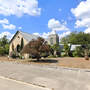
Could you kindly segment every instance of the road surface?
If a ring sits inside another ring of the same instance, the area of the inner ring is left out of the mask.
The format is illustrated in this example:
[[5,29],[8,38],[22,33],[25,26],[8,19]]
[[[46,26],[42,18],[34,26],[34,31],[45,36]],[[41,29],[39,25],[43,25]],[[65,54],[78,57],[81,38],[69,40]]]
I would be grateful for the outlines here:
[[52,90],[50,89],[41,87],[30,84],[24,82],[18,81],[11,79],[10,79],[0,76],[0,90]]
[[[15,80],[24,82],[28,83],[32,83],[38,85],[44,86],[48,88],[54,88],[54,90],[90,90],[90,70],[75,69],[75,70],[70,69],[66,68],[68,69],[61,68],[51,67],[39,65],[31,65],[19,64],[12,62],[14,63],[10,62],[0,62],[0,76],[5,76],[3,77],[11,78]],[[4,85],[1,85],[2,81],[2,78],[0,81],[0,85],[2,86]],[[27,89],[16,89],[19,90],[29,90]],[[10,83],[8,84],[11,86],[13,86]],[[23,88],[23,86],[18,86],[21,87]],[[0,90],[2,90],[1,87]],[[5,81],[4,83],[6,83]],[[31,88],[30,90],[32,90]],[[33,90],[35,90],[34,88]]]

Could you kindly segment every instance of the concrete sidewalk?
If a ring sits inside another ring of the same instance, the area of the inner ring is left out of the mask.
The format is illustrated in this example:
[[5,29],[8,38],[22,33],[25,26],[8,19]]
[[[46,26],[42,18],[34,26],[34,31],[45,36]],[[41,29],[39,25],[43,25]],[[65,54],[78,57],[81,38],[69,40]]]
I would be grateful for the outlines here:
[[11,79],[0,76],[0,90],[52,90],[50,89],[41,87],[30,84],[24,82],[18,81]]

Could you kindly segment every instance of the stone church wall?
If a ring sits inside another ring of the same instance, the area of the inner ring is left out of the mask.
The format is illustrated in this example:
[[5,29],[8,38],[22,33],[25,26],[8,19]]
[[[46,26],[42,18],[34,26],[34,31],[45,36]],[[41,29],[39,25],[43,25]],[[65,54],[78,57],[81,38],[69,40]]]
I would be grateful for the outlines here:
[[23,37],[20,33],[18,33],[14,38],[10,44],[9,51],[9,56],[10,54],[13,50],[12,49],[12,44],[14,46],[14,50],[17,51],[17,45],[21,45],[21,39],[23,38],[24,46],[28,43]]

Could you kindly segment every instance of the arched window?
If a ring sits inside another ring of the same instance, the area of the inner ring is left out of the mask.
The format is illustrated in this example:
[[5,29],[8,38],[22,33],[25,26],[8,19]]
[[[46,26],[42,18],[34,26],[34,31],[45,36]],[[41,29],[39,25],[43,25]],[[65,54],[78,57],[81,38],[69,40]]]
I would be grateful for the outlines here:
[[17,52],[19,53],[21,50],[21,48],[19,44],[17,46]]
[[22,50],[24,46],[24,41],[22,37],[21,42],[21,50]]

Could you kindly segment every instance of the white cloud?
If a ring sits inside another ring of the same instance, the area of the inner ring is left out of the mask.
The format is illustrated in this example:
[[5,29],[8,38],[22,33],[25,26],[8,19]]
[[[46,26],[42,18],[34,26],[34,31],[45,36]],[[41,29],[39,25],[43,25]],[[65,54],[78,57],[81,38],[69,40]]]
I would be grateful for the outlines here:
[[81,3],[75,8],[71,9],[72,14],[73,13],[77,20],[75,24],[77,28],[80,27],[84,27],[88,28],[84,31],[87,33],[90,33],[90,0],[86,0],[86,1],[79,2]]
[[47,38],[50,34],[50,32],[45,33],[45,31],[42,35],[43,38]]
[[12,30],[16,29],[16,26],[12,24],[9,23],[8,19],[4,18],[5,19],[0,20],[0,24],[2,25],[3,29],[7,29]]
[[84,18],[81,20],[77,20],[76,23],[75,23],[77,28],[80,27],[90,27],[90,18]]
[[62,23],[59,21],[53,18],[49,20],[48,23],[48,28],[52,30],[57,31],[69,30],[70,29],[66,27],[66,23]]
[[61,33],[63,34],[59,34],[59,39],[60,39],[70,34],[72,32],[68,31],[66,32]]
[[21,28],[23,27],[18,27],[19,30],[23,29]]
[[44,33],[46,32],[42,33],[36,33],[38,32],[32,34],[45,38],[49,38],[48,37],[50,34],[50,32]]
[[72,12],[78,19],[85,18],[89,17],[90,19],[90,0],[88,0],[80,2],[80,4],[74,9],[73,7],[71,10]]
[[69,28],[66,27],[67,23],[68,22],[62,21],[64,23],[59,22],[61,21],[56,20],[53,18],[54,19],[50,19],[48,22],[48,28],[51,29],[51,32],[49,32],[45,33],[47,32],[40,33],[36,33],[38,32],[32,34],[37,35],[44,38],[49,38],[47,37],[51,34],[56,34],[57,31],[68,31],[63,33],[64,34],[59,34],[60,38],[70,34],[71,32],[70,33]]
[[83,32],[87,33],[90,33],[90,27],[88,28]]
[[39,33],[35,32],[37,33],[33,33],[33,34],[44,38],[49,38],[47,37],[51,34],[56,34],[56,32],[54,31],[49,32],[45,33],[47,32]]
[[2,36],[8,36],[6,37],[10,40],[13,36],[15,34],[11,34],[11,33],[7,31],[8,32],[4,32],[0,33],[0,38],[4,37]]
[[35,16],[40,15],[41,11],[41,8],[38,8],[38,0],[0,0],[0,14],[1,14],[5,16],[15,15],[19,17],[25,14],[27,14],[31,16]]
[[35,34],[33,35],[41,36],[40,33],[36,33],[38,32],[32,34]]
[[16,29],[16,26],[12,24],[7,24],[9,25],[3,24],[2,25],[4,29],[7,29],[12,30]]
[[5,18],[1,20],[0,19],[0,24],[9,24],[9,21]]
[[[51,31],[51,32],[44,33],[46,32],[42,33],[33,33],[33,34],[44,38],[47,39],[50,34],[54,34],[55,32]],[[59,39],[60,39],[70,34],[71,32],[72,31],[68,31],[64,32],[60,34],[57,35],[59,35]]]

